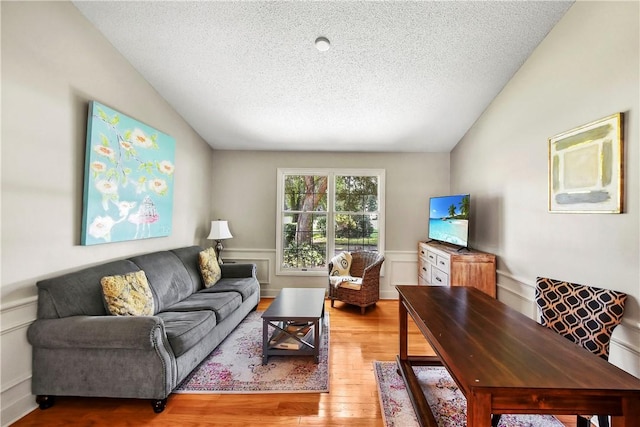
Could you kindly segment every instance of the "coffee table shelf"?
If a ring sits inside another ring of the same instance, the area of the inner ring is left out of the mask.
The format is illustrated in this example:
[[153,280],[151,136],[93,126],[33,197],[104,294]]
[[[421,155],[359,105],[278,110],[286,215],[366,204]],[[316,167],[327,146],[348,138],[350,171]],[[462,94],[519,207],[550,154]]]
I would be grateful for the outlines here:
[[[315,363],[319,363],[320,340],[324,315],[325,288],[283,288],[276,298],[262,316],[263,322],[263,356],[262,361],[263,365],[267,363],[269,356],[279,355],[284,356],[301,356],[305,355],[314,356]],[[278,348],[269,342],[280,334],[284,333],[283,338],[295,342],[300,342],[300,348],[288,349]],[[293,324],[311,326],[310,333],[302,337],[298,337],[295,331],[286,331]],[[271,334],[270,329],[274,330]]]

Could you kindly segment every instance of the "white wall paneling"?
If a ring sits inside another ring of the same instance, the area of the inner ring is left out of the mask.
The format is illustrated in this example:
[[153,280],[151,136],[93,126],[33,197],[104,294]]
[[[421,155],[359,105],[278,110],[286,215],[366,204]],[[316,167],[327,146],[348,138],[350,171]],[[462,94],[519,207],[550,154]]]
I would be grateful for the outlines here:
[[36,318],[36,308],[37,302],[36,297],[23,299],[0,307],[0,323],[1,327],[0,334],[2,345],[0,351],[1,375],[1,383],[0,400],[3,404],[0,419],[2,426],[8,425],[36,407],[35,400],[31,393],[31,347],[27,340],[26,332],[28,327]]

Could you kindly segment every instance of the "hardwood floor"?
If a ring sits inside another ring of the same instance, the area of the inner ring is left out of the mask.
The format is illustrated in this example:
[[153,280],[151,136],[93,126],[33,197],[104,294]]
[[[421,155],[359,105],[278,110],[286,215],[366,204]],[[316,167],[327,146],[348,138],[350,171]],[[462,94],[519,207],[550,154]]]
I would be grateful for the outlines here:
[[[310,394],[214,395],[171,395],[165,411],[155,415],[148,400],[83,398],[58,398],[54,407],[43,411],[38,408],[12,425],[17,427],[30,426],[95,426],[290,426],[294,425],[311,426],[384,426],[372,366],[374,360],[393,361],[398,351],[398,300],[385,300],[368,309],[365,315],[361,315],[359,308],[336,302],[335,308],[331,308],[328,300],[325,305],[330,317],[330,393]],[[411,354],[432,354],[417,328],[410,323],[409,350]],[[273,299],[263,298],[257,310],[263,311],[267,308]],[[575,427],[575,417],[561,417],[567,427]]]

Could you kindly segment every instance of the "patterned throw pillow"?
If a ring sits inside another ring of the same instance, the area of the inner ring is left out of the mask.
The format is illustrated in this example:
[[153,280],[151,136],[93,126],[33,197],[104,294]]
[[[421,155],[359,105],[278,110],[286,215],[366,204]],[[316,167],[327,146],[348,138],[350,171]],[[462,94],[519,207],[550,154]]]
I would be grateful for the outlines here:
[[147,280],[146,275],[143,270],[122,275],[108,276],[102,278],[101,282],[106,308],[112,315],[125,316],[150,316],[154,314],[155,307],[152,293]]
[[199,265],[201,274],[206,288],[209,288],[215,285],[221,278],[221,269],[216,257],[215,249],[211,247],[199,253]]
[[350,268],[352,260],[352,255],[348,252],[341,252],[341,253],[332,258],[331,262],[333,266],[329,276],[349,276],[350,272]]

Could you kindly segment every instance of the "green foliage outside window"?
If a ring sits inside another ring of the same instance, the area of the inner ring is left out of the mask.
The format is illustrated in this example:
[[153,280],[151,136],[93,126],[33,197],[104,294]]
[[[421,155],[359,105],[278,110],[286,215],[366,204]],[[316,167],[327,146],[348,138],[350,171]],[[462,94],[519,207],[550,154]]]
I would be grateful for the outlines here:
[[[298,245],[293,242],[284,249],[284,263],[286,267],[293,268],[311,268],[326,265],[324,250],[320,250],[317,246],[304,243]],[[324,243],[321,247],[324,248]]]

